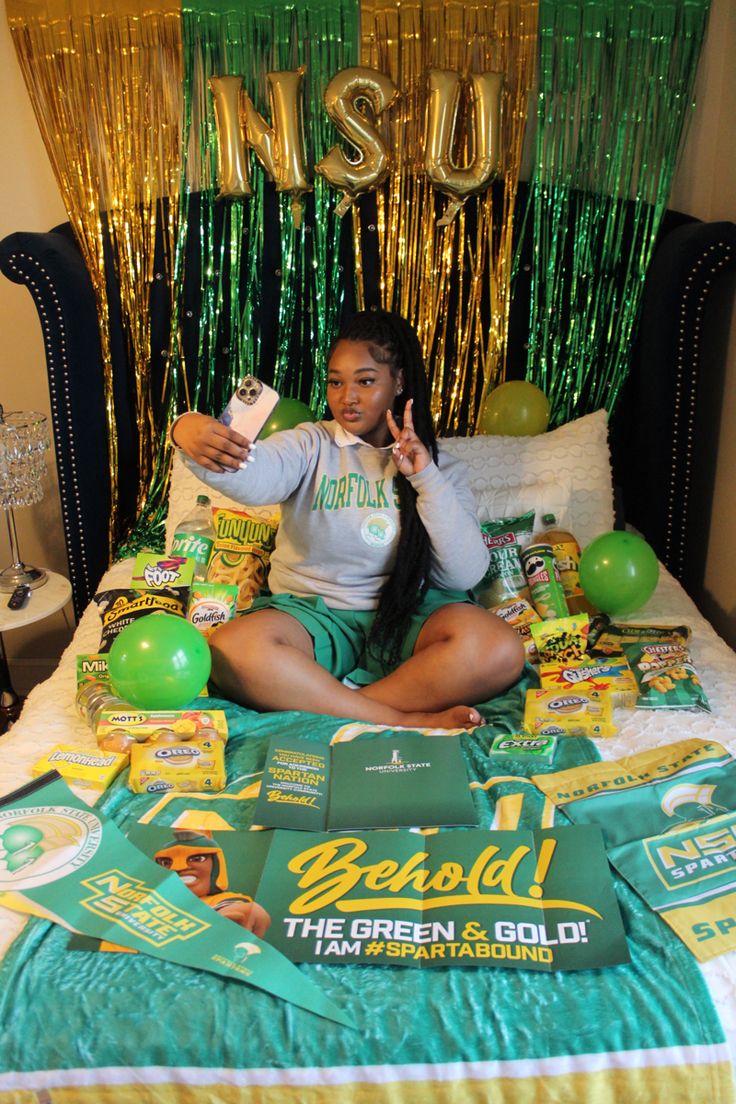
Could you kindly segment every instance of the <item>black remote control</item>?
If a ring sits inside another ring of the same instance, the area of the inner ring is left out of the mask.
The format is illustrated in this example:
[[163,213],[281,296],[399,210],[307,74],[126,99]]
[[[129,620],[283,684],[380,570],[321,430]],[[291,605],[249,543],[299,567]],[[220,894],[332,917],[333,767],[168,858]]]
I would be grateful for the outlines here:
[[31,587],[27,584],[21,584],[13,591],[7,603],[7,607],[12,610],[19,610],[25,605],[31,593]]

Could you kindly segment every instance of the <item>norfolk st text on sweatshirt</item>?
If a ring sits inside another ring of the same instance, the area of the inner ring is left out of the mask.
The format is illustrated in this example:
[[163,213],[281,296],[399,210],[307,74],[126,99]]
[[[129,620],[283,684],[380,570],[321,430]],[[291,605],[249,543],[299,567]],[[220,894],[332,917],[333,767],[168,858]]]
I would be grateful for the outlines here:
[[[281,504],[281,519],[271,560],[269,586],[272,592],[322,597],[329,608],[367,611],[377,606],[379,593],[395,562],[399,533],[398,498],[394,487],[397,471],[390,445],[382,449],[369,445],[333,421],[302,424],[259,441],[252,462],[235,472],[215,473],[185,458],[196,476],[215,490],[246,506]],[[466,480],[466,464],[439,449],[439,464],[430,463],[421,473],[407,477],[417,493],[417,511],[430,537],[432,556],[429,582],[432,587],[466,590],[477,584],[486,571],[489,556],[477,521],[474,498]]]

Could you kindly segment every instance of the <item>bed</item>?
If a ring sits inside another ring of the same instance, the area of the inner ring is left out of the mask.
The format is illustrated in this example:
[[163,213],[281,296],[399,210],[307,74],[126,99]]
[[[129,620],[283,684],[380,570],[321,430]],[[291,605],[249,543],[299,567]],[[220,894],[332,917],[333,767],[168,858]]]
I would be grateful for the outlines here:
[[[733,1101],[736,1060],[736,952],[700,964],[619,875],[613,877],[632,957],[631,964],[567,973],[452,967],[423,972],[404,967],[306,965],[299,968],[354,1019],[354,1030],[329,1023],[257,990],[151,958],[72,951],[63,928],[0,908],[0,1101],[16,1104],[100,1101],[190,1104],[195,1101],[321,1102],[570,1101]],[[572,739],[564,752],[566,765],[612,759],[692,737],[718,741],[736,755],[736,656],[698,611],[679,579],[693,580],[692,511],[665,509],[683,499],[674,475],[687,447],[690,466],[698,444],[674,432],[661,403],[634,375],[630,384],[638,417],[609,427],[606,412],[596,411],[536,438],[454,438],[445,445],[467,462],[481,520],[530,509],[555,512],[584,545],[625,518],[647,534],[661,558],[660,581],[648,605],[623,620],[691,625],[693,658],[713,712],[616,710],[617,735],[604,740]],[[94,746],[94,738],[74,709],[76,655],[97,650],[101,625],[92,592],[130,583],[131,559],[116,562],[100,580],[94,565],[75,557],[79,626],[55,673],[29,695],[21,718],[3,739],[2,793],[27,783],[34,762],[55,744],[71,740]],[[297,713],[260,715],[214,699],[228,713],[228,782],[248,794],[237,802],[237,827],[249,828],[268,739],[287,731],[323,743],[344,735],[351,722]],[[461,737],[482,828],[498,827],[502,796],[516,785],[529,794],[531,767],[497,760],[488,752],[492,736],[518,728],[522,697],[518,687],[483,709],[484,724]],[[636,502],[638,477],[626,483],[625,459],[638,420],[642,450],[658,438],[644,414],[658,410],[667,444]],[[698,225],[697,270],[706,280],[732,264],[732,231]],[[130,794],[122,776],[103,797],[101,806],[125,831],[150,809],[149,798]],[[181,464],[174,464],[166,535],[191,503],[196,482]],[[696,393],[695,374],[678,381],[672,416]],[[164,805],[157,822],[175,825],[187,802]],[[538,803],[522,801],[520,823],[538,824]],[[662,319],[656,302],[642,331],[644,343]],[[675,255],[687,256],[693,225],[685,221],[686,239]],[[671,256],[662,263],[670,278],[674,269]]]

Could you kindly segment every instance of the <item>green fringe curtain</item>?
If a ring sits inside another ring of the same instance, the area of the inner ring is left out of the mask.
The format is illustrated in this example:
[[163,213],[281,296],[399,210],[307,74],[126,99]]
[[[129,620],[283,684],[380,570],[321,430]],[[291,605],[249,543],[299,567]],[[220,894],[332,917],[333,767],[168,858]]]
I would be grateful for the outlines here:
[[[205,0],[201,3],[184,0],[182,11],[184,87],[183,157],[178,238],[173,268],[174,307],[157,458],[147,502],[132,533],[116,551],[119,557],[162,542],[171,456],[165,429],[173,416],[185,408],[220,411],[245,371],[268,378],[271,366],[263,366],[262,328],[267,322],[262,309],[264,284],[278,278],[278,336],[273,381],[279,393],[300,398],[318,412],[324,407],[326,354],[335,333],[346,286],[338,260],[342,221],[333,214],[340,194],[316,174],[300,225],[296,224],[289,194],[276,195],[280,232],[278,255],[268,254],[272,271],[265,270],[264,231],[266,196],[265,175],[259,165],[250,175],[253,196],[217,199],[218,143],[213,101],[207,82],[209,76],[244,75],[244,88],[265,120],[270,116],[266,72],[304,68],[305,132],[307,163],[313,166],[335,142],[335,131],[321,104],[329,79],[339,70],[358,63],[360,10],[354,0],[311,0],[306,4],[285,4],[279,0]],[[199,317],[193,319],[184,298],[189,266],[199,273],[200,293]],[[193,326],[197,329],[196,353],[188,364],[182,334]]]
[[533,227],[531,327],[526,378],[546,392],[552,406],[551,426],[603,407],[612,412],[627,374],[646,272],[669,195],[681,142],[693,105],[693,85],[707,21],[709,0],[539,0],[539,88],[535,161],[526,215]]
[[[217,134],[209,76],[241,75],[255,108],[269,119],[266,72],[303,67],[307,161],[312,167],[337,140],[322,100],[329,78],[362,60],[361,26],[378,35],[371,48],[398,58],[410,48],[403,38],[380,28],[403,25],[373,0],[185,0],[181,11],[176,0],[6,0],[9,24],[41,132],[92,277],[98,301],[110,446],[111,550],[119,555],[162,544],[171,453],[165,436],[171,415],[188,408],[220,410],[244,370],[272,379],[281,393],[303,399],[319,414],[324,406],[325,357],[346,296],[361,298],[361,219],[335,217],[339,193],[317,175],[297,225],[289,194],[278,195],[254,165],[251,197],[217,200]],[[518,233],[533,236],[530,331],[526,377],[549,394],[553,426],[602,406],[612,412],[626,377],[645,276],[692,106],[695,75],[707,22],[708,0],[539,0],[536,152],[526,205]],[[135,526],[122,544],[106,274],[109,257],[119,278],[121,323],[132,372],[133,407],[141,429]],[[505,290],[487,325],[503,335],[490,372],[482,340],[459,346],[468,394],[476,396],[503,376],[508,300]],[[380,278],[387,288],[411,286],[402,267],[407,211],[387,207],[382,192],[374,231],[384,234]],[[445,18],[460,27],[470,8],[449,0],[396,0],[419,37],[436,35]],[[459,349],[447,347],[433,369],[436,401],[457,406],[453,361]],[[393,191],[434,200],[421,175],[421,113],[414,113],[413,188]],[[495,36],[513,25],[514,5],[528,0],[477,0],[481,15],[499,15]],[[461,256],[480,247],[469,239],[443,261],[465,286]],[[153,337],[153,302],[167,304],[172,323],[164,337]],[[457,57],[481,58],[481,32],[475,29]],[[359,287],[353,289],[339,261],[352,248]],[[411,225],[437,234],[431,219],[411,212]],[[502,230],[494,211],[488,241]],[[480,286],[472,302],[494,301]],[[458,331],[468,335],[467,318],[459,316]],[[264,232],[276,220],[277,242]],[[195,307],[184,297],[193,286]]]

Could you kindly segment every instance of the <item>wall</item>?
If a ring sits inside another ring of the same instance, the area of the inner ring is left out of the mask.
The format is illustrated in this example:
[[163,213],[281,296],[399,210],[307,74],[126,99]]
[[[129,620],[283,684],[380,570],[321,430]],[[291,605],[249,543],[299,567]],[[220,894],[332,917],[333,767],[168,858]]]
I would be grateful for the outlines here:
[[[706,221],[736,221],[736,126],[733,109],[736,99],[736,7],[731,0],[712,0],[705,54],[698,73],[696,107],[669,205]],[[733,551],[736,540],[736,513],[733,509],[734,483],[736,479],[736,439],[732,430],[736,423],[736,304],[731,294],[720,306],[730,324],[726,348],[726,367],[720,423],[712,428],[718,437],[717,467],[710,530],[703,538],[709,542],[703,591],[694,596],[702,610],[732,647],[736,647],[736,573],[733,569]],[[733,292],[735,282],[731,279],[728,291]]]
[[[734,126],[728,107],[736,102],[736,7],[730,0],[713,0],[709,32],[698,80],[698,100],[669,205],[704,219],[736,219],[736,160],[734,156]],[[0,130],[5,154],[0,209],[0,237],[16,230],[48,230],[66,217],[32,112],[5,20],[0,22]],[[736,645],[736,573],[728,571],[736,536],[736,515],[729,509],[736,467],[736,441],[729,431],[736,417],[736,328],[733,324],[728,355],[728,374],[720,428],[719,458],[703,607],[732,645]],[[3,336],[3,357],[0,363],[0,400],[6,409],[37,409],[50,413],[42,342],[37,314],[27,290],[0,276],[0,331]],[[66,565],[56,473],[50,456],[47,492],[42,505],[17,511],[16,520],[23,559],[66,573]],[[39,624],[4,635],[16,689],[23,691],[51,669],[70,635],[62,612]],[[0,534],[0,563],[10,562],[8,539],[4,525]]]
[[[35,120],[4,15],[0,20],[0,131],[4,153],[2,187],[0,191],[0,238],[17,230],[46,231],[67,218]],[[3,347],[0,362],[0,402],[6,410],[39,410],[51,418],[43,344],[37,312],[27,289],[0,276],[0,331]],[[22,694],[52,671],[59,656],[70,638],[73,614],[71,607],[27,628],[5,633],[3,637],[10,664],[14,688]],[[21,559],[68,575],[57,480],[52,448],[50,452],[44,500],[37,506],[20,508],[15,513]],[[0,521],[0,568],[11,563],[9,540],[5,523]]]

